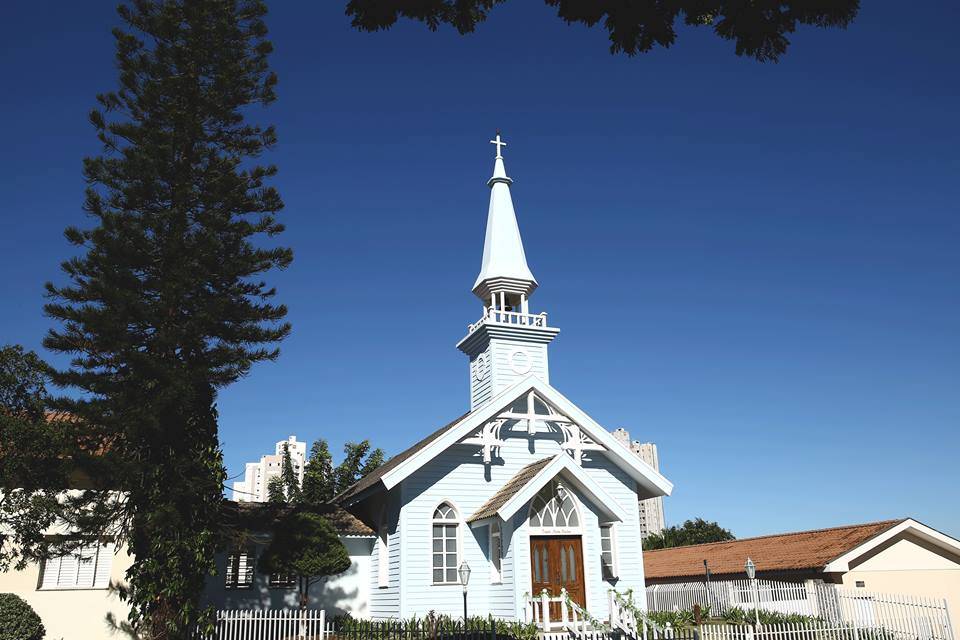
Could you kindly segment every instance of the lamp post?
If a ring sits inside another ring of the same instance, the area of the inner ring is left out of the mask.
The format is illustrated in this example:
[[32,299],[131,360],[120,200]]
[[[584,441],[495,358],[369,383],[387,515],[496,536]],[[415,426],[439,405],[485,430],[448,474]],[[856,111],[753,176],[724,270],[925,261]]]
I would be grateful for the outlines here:
[[463,606],[464,628],[466,630],[467,618],[467,589],[471,571],[469,564],[464,559],[459,566],[458,571],[460,582],[463,588]]
[[756,566],[752,559],[748,557],[744,566],[746,573],[751,582],[751,589],[754,603],[755,625],[759,625],[758,600],[758,592],[756,584]]

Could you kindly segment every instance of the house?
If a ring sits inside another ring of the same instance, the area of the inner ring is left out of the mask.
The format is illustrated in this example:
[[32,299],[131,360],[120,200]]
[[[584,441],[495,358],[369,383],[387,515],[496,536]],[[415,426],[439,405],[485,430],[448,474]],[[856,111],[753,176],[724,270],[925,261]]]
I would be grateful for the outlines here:
[[704,560],[708,563],[714,581],[746,578],[744,564],[748,557],[755,561],[757,578],[798,582],[810,580],[879,592],[946,599],[955,637],[960,637],[960,541],[915,520],[908,518],[807,531],[779,534],[721,542],[643,552],[647,586],[699,581],[704,580]]

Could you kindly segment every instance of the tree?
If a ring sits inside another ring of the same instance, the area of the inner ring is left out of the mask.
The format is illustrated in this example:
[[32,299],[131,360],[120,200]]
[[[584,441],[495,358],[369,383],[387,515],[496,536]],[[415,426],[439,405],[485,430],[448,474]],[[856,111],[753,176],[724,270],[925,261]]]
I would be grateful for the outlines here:
[[23,569],[31,557],[42,557],[46,549],[46,539],[43,534],[55,523],[58,506],[56,493],[68,486],[68,461],[64,455],[64,434],[59,417],[47,414],[48,391],[48,367],[33,351],[25,351],[20,345],[7,345],[0,348],[0,570]]
[[697,518],[693,520],[687,520],[680,526],[672,526],[664,529],[662,533],[649,535],[643,541],[642,549],[651,550],[733,540],[735,539],[732,533],[715,522],[708,522],[701,518]]
[[69,368],[52,372],[53,382],[74,392],[54,405],[68,412],[97,455],[76,458],[87,465],[92,487],[64,500],[60,514],[80,537],[113,536],[135,557],[127,573],[130,622],[139,633],[152,638],[180,638],[200,615],[198,600],[219,546],[225,473],[219,446],[216,401],[218,390],[245,375],[254,363],[277,358],[276,343],[289,334],[285,307],[274,303],[275,291],[263,281],[264,272],[291,264],[291,250],[262,244],[284,230],[275,217],[283,202],[268,182],[277,170],[255,160],[277,140],[273,127],[248,122],[245,115],[274,100],[276,79],[266,63],[272,47],[266,39],[265,4],[259,0],[133,0],[117,9],[123,26],[114,30],[119,89],[97,97],[100,107],[89,114],[104,152],[83,162],[87,188],[84,209],[94,222],[92,229],[67,228],[65,236],[82,253],[63,262],[67,285],[48,284],[47,314],[60,323],[43,341],[47,349],[72,356]]
[[267,485],[268,497],[267,501],[271,504],[287,504],[287,496],[284,490],[284,484],[282,478],[279,476],[273,476],[268,481]]
[[278,520],[271,542],[260,558],[259,567],[262,573],[297,576],[300,607],[301,611],[307,608],[311,586],[326,577],[344,572],[351,566],[351,560],[335,529],[321,514],[300,508],[292,508]]
[[288,444],[284,443],[283,448],[280,478],[283,492],[288,502],[299,502],[301,494],[301,489],[298,477],[294,470]]
[[[790,44],[788,37],[800,25],[823,27],[847,27],[858,14],[860,0],[836,0],[832,2],[807,2],[803,0],[754,0],[750,2],[731,0],[678,0],[674,2],[661,2],[657,0],[544,0],[549,6],[557,7],[557,16],[569,24],[577,23],[592,27],[602,22],[609,35],[611,53],[634,55],[652,50],[655,46],[670,47],[676,40],[675,24],[679,21],[688,26],[710,27],[719,38],[734,41],[737,56],[751,56],[759,61],[777,61]],[[473,32],[479,23],[485,20],[489,11],[504,0],[350,0],[345,7],[354,27],[368,32],[390,28],[400,17],[423,22],[434,32],[442,24],[450,24],[462,34]]]
[[318,439],[311,448],[310,458],[306,464],[303,485],[302,502],[316,506],[330,502],[333,498],[351,485],[383,464],[385,456],[381,448],[372,449],[369,440],[364,440],[358,443],[347,442],[344,446],[344,459],[335,468],[326,440]]
[[333,462],[326,439],[318,439],[312,445],[309,458],[305,465],[303,485],[301,495],[302,501],[309,504],[317,505],[330,502],[335,494]]

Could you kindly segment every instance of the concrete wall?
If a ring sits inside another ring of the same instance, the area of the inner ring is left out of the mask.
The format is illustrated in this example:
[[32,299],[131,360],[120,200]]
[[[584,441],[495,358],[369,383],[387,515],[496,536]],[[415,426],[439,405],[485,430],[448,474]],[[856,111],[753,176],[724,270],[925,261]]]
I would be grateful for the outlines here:
[[[107,615],[112,614],[119,623],[126,620],[129,609],[111,590],[102,589],[38,590],[41,569],[39,564],[32,564],[23,570],[0,573],[0,593],[13,593],[21,597],[31,605],[40,617],[46,629],[46,640],[102,640],[127,637],[120,633],[115,633],[107,620]],[[121,583],[133,559],[121,550],[111,558],[111,584]]]
[[951,554],[908,533],[897,537],[851,563],[851,569],[841,577],[844,586],[855,588],[857,581],[862,581],[864,590],[907,594],[939,598],[947,601],[955,638],[960,638],[960,554]]

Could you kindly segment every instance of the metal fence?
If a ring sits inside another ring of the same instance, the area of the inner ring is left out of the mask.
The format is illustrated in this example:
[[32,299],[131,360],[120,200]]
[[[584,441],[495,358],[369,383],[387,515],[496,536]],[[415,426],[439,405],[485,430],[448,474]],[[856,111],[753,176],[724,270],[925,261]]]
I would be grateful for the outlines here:
[[646,589],[647,608],[651,611],[668,611],[691,608],[694,604],[709,606],[711,615],[720,617],[736,606],[749,613],[756,607],[764,611],[809,616],[844,629],[848,626],[861,630],[881,629],[890,633],[890,640],[954,640],[946,601],[940,598],[873,592],[810,580],[803,582],[785,582],[758,579],[754,581],[741,580],[689,583],[654,585]]

